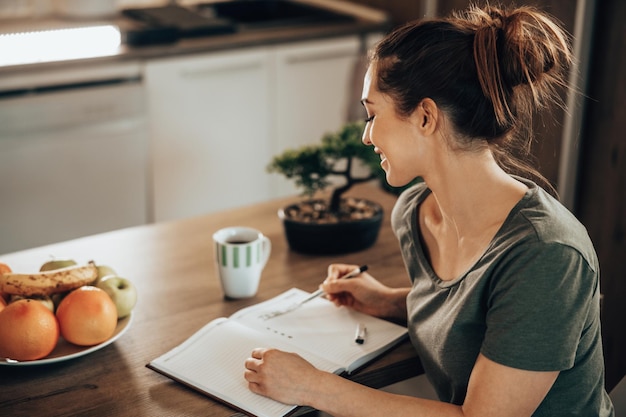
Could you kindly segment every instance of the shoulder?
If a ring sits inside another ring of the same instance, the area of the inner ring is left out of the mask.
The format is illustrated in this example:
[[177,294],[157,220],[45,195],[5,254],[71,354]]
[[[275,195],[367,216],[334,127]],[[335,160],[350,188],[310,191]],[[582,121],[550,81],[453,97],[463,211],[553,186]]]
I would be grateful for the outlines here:
[[393,209],[392,214],[394,216],[404,216],[407,210],[411,210],[421,203],[430,193],[430,190],[424,182],[420,182],[403,191],[399,196]]
[[598,271],[597,257],[591,240],[584,225],[565,207],[557,200],[532,182],[523,181],[530,187],[525,196],[511,213],[505,227],[503,227],[504,236],[510,239],[515,239],[519,243],[526,243],[525,247],[540,253],[568,253],[572,256],[581,256],[593,271]]

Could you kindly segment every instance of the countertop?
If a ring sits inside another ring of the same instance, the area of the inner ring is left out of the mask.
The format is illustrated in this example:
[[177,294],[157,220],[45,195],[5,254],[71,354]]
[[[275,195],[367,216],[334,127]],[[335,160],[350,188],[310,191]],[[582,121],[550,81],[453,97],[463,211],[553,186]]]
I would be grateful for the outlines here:
[[[245,29],[228,34],[220,34],[198,37],[182,38],[175,42],[145,46],[131,46],[123,43],[113,51],[101,56],[95,56],[80,58],[38,60],[37,62],[0,64],[0,77],[6,77],[18,74],[22,75],[32,72],[82,67],[88,65],[100,65],[109,63],[134,62],[179,55],[229,50],[260,46],[267,46],[276,44],[354,35],[362,35],[389,30],[390,20],[386,13],[360,5],[340,1],[318,0],[299,0],[329,8],[352,15],[355,19],[350,22],[342,22],[318,24],[313,23],[299,26]],[[137,24],[119,14],[109,19],[100,19],[82,20],[53,17],[4,21],[0,22],[0,35],[65,28],[76,28],[109,25],[118,28],[122,35]],[[17,51],[3,51],[2,36],[0,36],[0,56]],[[63,45],[52,45],[51,48],[59,48]]]
[[[138,301],[133,313],[132,324],[126,333],[112,344],[83,356],[48,364],[24,366],[7,364],[0,366],[0,409],[3,415],[36,416],[164,416],[169,415],[234,417],[236,411],[146,368],[147,363],[182,342],[205,324],[216,318],[229,316],[242,308],[269,299],[292,287],[314,292],[325,277],[328,264],[334,262],[362,264],[366,259],[372,274],[389,286],[400,287],[409,284],[397,241],[392,231],[389,216],[396,199],[375,183],[357,185],[347,194],[374,200],[383,205],[385,216],[377,241],[371,248],[355,253],[332,256],[315,256],[296,253],[288,248],[277,212],[279,208],[298,200],[294,198],[279,199],[227,211],[176,221],[135,227],[4,255],[0,259],[16,271],[34,271],[51,256],[72,258],[81,263],[90,260],[113,268],[137,286]],[[234,225],[256,227],[272,241],[272,252],[264,270],[257,295],[249,299],[225,300],[216,274],[211,236],[217,229]],[[407,340],[350,377],[366,386],[383,387],[422,373],[421,363],[411,343]]]

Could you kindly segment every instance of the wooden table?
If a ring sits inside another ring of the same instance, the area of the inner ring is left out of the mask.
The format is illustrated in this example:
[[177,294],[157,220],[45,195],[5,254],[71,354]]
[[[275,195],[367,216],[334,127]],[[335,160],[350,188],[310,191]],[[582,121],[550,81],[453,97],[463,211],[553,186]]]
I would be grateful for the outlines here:
[[[326,275],[327,265],[332,262],[367,263],[373,275],[391,286],[406,286],[408,281],[397,242],[390,228],[389,218],[395,197],[380,190],[378,186],[368,184],[354,188],[349,194],[366,197],[382,203],[385,210],[385,219],[377,243],[368,250],[341,256],[310,256],[289,251],[276,210],[295,199],[282,199],[230,211],[177,221],[125,229],[1,256],[0,261],[6,262],[16,271],[34,271],[51,256],[72,258],[79,262],[93,261],[112,266],[119,274],[132,280],[138,288],[139,298],[131,327],[120,339],[105,348],[72,360],[40,366],[0,366],[0,416],[234,416],[235,411],[146,368],[146,363],[180,343],[209,321],[220,316],[227,316],[244,307],[270,298],[293,286],[313,292]],[[224,299],[215,270],[212,245],[212,233],[221,227],[240,225],[258,228],[272,240],[273,250],[263,274],[258,294],[250,299],[230,301]],[[371,386],[380,387],[400,381],[421,373],[419,360],[408,341],[360,371],[353,379]]]

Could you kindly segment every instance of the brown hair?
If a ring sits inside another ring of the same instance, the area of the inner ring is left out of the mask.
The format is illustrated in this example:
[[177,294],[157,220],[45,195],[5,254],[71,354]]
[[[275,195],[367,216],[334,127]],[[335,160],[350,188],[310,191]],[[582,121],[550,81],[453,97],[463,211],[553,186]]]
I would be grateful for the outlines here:
[[487,141],[499,165],[509,173],[530,177],[556,196],[556,192],[549,182],[527,162],[532,142],[532,113],[555,102],[562,105],[556,90],[557,86],[565,86],[564,72],[571,62],[569,39],[558,23],[545,13],[528,6],[508,10],[490,5],[483,8],[472,6],[467,10],[447,18],[412,22],[398,28],[384,38],[376,47],[370,56],[371,62],[376,64],[377,89],[393,98],[398,115],[409,116],[424,98],[431,98],[444,110],[462,140],[459,146],[469,149]]

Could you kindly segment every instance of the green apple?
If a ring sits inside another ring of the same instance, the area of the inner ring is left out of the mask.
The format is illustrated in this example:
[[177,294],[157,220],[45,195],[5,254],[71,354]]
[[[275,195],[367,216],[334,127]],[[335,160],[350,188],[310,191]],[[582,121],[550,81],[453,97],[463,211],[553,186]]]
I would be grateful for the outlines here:
[[117,276],[117,272],[111,267],[106,265],[97,265],[98,277],[96,281],[96,283],[100,282],[104,277],[111,276]]
[[12,303],[22,299],[31,299],[40,302],[52,312],[55,313],[55,306],[50,296],[40,295],[27,296],[17,295],[12,295],[10,299],[10,303]]
[[74,260],[70,259],[54,259],[44,263],[40,268],[40,272],[49,271],[63,268],[76,265],[77,264]]
[[128,279],[115,275],[109,275],[102,278],[96,285],[99,288],[105,291],[111,298],[115,304],[117,309],[118,318],[122,318],[128,316],[131,312],[136,304],[137,300],[137,290],[133,283]]
[[51,295],[50,297],[51,297],[55,310],[56,309],[60,303],[70,291],[68,291],[66,292],[56,293]]

